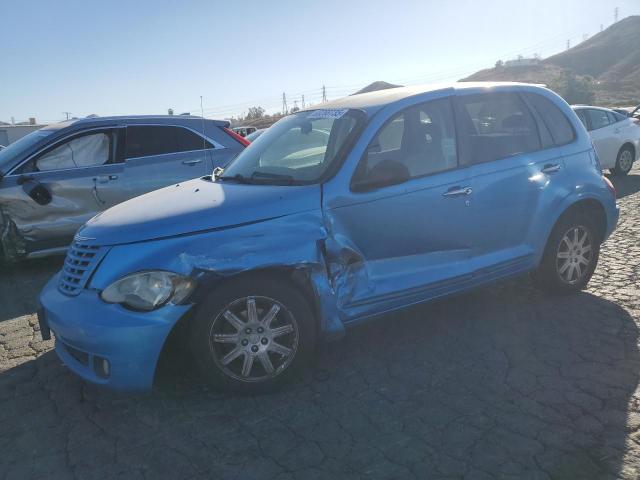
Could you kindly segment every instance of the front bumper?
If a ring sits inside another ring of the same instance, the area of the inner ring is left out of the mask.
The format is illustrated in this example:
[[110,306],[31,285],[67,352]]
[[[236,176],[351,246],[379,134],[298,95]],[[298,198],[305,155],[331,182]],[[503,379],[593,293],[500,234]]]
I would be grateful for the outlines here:
[[121,306],[103,302],[95,290],[83,290],[78,296],[67,296],[58,290],[58,274],[47,283],[40,296],[41,310],[38,314],[45,329],[50,328],[55,337],[55,350],[62,361],[73,371],[85,380],[120,390],[134,391],[147,390],[152,387],[157,361],[168,334],[179,319],[190,309],[189,305],[178,306],[168,305],[152,312],[136,312],[128,310]]

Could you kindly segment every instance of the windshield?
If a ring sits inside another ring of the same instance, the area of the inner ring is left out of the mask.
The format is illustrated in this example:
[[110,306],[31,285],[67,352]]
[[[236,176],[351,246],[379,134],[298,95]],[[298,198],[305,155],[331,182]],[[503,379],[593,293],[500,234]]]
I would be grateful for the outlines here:
[[301,112],[285,117],[268,129],[246,148],[224,171],[223,176],[219,177],[222,181],[229,180],[244,182],[294,184],[317,182],[326,171],[356,131],[356,127],[364,116],[361,111],[342,109],[327,109]]
[[6,173],[13,166],[13,162],[17,155],[39,142],[50,135],[57,130],[51,129],[41,129],[30,133],[16,141],[0,151],[0,173]]

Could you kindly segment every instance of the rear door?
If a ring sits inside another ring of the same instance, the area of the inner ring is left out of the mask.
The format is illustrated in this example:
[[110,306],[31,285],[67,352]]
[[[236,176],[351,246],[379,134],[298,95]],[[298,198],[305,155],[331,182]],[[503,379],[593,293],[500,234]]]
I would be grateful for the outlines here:
[[[13,223],[25,253],[65,247],[69,244],[78,228],[100,211],[127,198],[122,185],[123,166],[118,156],[118,147],[121,137],[117,128],[97,128],[70,135],[41,150],[3,180],[0,198],[0,207],[4,216]],[[48,196],[36,195],[42,189],[48,192]],[[111,185],[111,193],[107,194],[107,184]]]
[[612,124],[607,111],[593,108],[588,108],[584,110],[589,120],[590,134],[599,157],[602,167],[609,169],[615,166],[618,151],[622,143],[619,137],[620,133],[619,128],[617,134],[615,124]]
[[[531,268],[534,262],[535,246],[531,244],[530,233],[535,217],[540,214],[547,190],[553,190],[552,184],[559,181],[563,173],[563,160],[556,148],[552,148],[553,141],[547,128],[540,132],[538,116],[530,108],[524,95],[517,91],[476,94],[460,94],[457,98],[461,134],[468,153],[464,160],[469,167],[469,175],[473,194],[470,198],[472,205],[470,232],[472,247],[472,268],[480,276],[500,276]],[[562,113],[558,111],[567,125],[569,138],[573,138],[572,128]],[[550,102],[544,98],[540,98],[539,102]]]
[[127,184],[131,198],[175,183],[200,177],[211,173],[207,166],[211,163],[211,151],[215,148],[208,140],[191,130],[181,126],[151,125],[128,125],[126,130],[125,167]]

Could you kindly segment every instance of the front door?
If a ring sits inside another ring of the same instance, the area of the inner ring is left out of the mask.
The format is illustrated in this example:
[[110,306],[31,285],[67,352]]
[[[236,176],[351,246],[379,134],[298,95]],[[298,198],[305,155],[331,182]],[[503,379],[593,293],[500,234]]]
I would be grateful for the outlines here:
[[126,195],[122,187],[122,164],[118,162],[117,149],[119,135],[117,129],[93,129],[64,138],[35,155],[11,175],[5,177],[0,185],[0,206],[5,222],[9,224],[14,238],[12,243],[19,253],[29,253],[66,247],[71,241],[76,231],[88,220],[99,212],[125,199]]
[[452,105],[449,99],[439,99],[408,108],[387,121],[372,140],[360,162],[348,193],[324,199],[324,209],[331,236],[339,244],[347,258],[339,260],[342,265],[333,272],[340,307],[350,319],[376,313],[447,293],[468,274],[469,245],[468,236],[470,190],[466,170],[458,169],[456,136]]

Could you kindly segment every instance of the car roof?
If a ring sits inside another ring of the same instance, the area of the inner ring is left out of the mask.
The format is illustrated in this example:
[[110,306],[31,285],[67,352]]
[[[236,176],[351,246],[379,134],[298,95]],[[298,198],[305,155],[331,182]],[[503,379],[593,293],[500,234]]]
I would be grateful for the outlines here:
[[306,109],[307,111],[321,109],[369,109],[386,105],[411,97],[427,93],[445,91],[459,91],[479,89],[510,89],[521,86],[532,87],[540,87],[544,85],[526,83],[510,82],[450,82],[444,83],[432,84],[398,87],[358,94],[356,94],[321,104],[312,106]]
[[[204,120],[201,116],[184,115],[133,115],[129,116],[117,116],[95,117],[90,117],[70,120],[48,125],[43,129],[53,130],[57,130],[73,126],[76,127],[86,125],[125,124],[146,124],[150,123],[172,125],[189,125],[195,123],[200,123]],[[213,123],[218,126],[228,127],[230,122],[222,120],[214,120],[205,118],[204,122]]]
[[612,112],[614,110],[604,107],[585,105],[571,105],[571,108],[575,110],[584,109],[592,109],[599,110],[610,111]]

